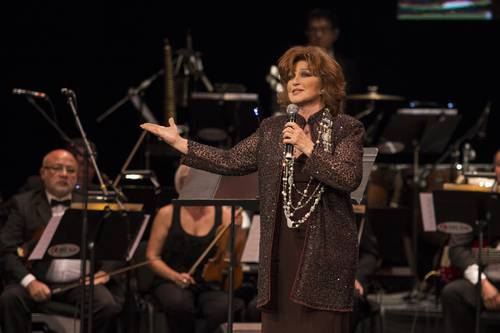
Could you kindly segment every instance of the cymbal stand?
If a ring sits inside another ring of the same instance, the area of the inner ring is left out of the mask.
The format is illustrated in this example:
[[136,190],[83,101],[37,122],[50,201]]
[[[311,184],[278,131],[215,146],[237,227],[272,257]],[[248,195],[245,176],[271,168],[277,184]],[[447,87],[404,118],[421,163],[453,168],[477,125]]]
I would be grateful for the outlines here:
[[113,113],[128,101],[131,100],[134,106],[141,105],[143,106],[139,110],[144,119],[149,122],[157,124],[159,123],[151,112],[143,102],[139,102],[140,96],[158,77],[164,74],[164,69],[161,69],[140,83],[138,86],[129,88],[127,95],[122,98],[116,103],[111,107],[95,119],[99,123],[101,122]]
[[182,82],[182,97],[180,103],[181,106],[186,107],[188,106],[190,87],[190,81],[192,77],[194,82],[201,80],[205,88],[208,92],[212,92],[215,90],[211,82],[205,74],[201,57],[201,53],[193,50],[191,33],[188,30],[186,38],[186,48],[177,51],[177,56],[174,67],[174,76],[179,77],[182,75],[185,78]]
[[371,114],[375,109],[375,102],[374,100],[370,100],[367,104],[367,108],[363,111],[355,115],[355,118],[359,120]]

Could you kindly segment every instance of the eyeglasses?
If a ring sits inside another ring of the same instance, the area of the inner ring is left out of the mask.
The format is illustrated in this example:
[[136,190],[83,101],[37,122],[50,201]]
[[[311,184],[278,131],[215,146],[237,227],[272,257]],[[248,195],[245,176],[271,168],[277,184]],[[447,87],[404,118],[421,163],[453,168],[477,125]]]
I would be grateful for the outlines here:
[[72,175],[76,173],[76,169],[75,168],[62,165],[55,165],[53,166],[43,166],[44,169],[47,169],[56,174],[57,173],[63,173],[65,169],[66,171],[66,173],[70,175]]
[[311,35],[320,34],[324,34],[332,32],[333,30],[330,26],[324,27],[319,26],[321,27],[310,27],[307,31],[308,34]]

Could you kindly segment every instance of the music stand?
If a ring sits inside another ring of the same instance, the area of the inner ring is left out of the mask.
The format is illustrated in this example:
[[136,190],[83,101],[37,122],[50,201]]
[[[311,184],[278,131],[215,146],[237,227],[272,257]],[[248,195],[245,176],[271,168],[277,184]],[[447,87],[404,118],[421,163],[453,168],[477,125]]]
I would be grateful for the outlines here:
[[[418,230],[419,218],[417,206],[419,208],[419,189],[418,187],[421,182],[420,159],[422,154],[432,155],[442,153],[448,144],[460,120],[459,116],[455,110],[423,110],[401,109],[391,117],[388,124],[383,131],[379,140],[379,144],[383,144],[389,142],[398,142],[404,145],[403,153],[411,153],[413,166],[413,200],[412,233],[413,253],[415,257],[418,256]],[[415,287],[418,283],[418,264],[415,259],[414,265]]]
[[257,210],[259,205],[258,196],[258,183],[257,172],[244,176],[237,177],[233,176],[223,176],[197,169],[192,168],[188,177],[179,195],[179,199],[174,199],[172,202],[174,206],[231,206],[231,212],[230,247],[229,245],[230,260],[228,276],[229,277],[228,308],[228,322],[227,320],[228,333],[232,333],[233,325],[233,304],[234,266],[235,262],[234,257],[235,227],[235,211],[236,205],[248,210]]
[[476,322],[475,333],[480,332],[481,292],[481,277],[484,270],[484,265],[488,263],[488,258],[483,260],[484,231],[486,228],[490,239],[500,236],[500,229],[496,224],[489,222],[500,219],[500,197],[499,193],[485,192],[459,191],[437,190],[433,192],[433,200],[434,204],[436,225],[438,230],[450,234],[465,234],[475,232],[478,237],[478,244],[479,248],[477,253],[476,262],[478,266],[478,278],[476,288]]
[[[144,215],[140,210],[136,210],[138,206],[131,206],[135,211],[130,210],[127,214],[130,223],[124,223],[122,214],[117,207],[111,206],[110,210],[104,210],[89,204],[88,219],[89,235],[96,236],[96,260],[106,260],[129,261],[133,256],[136,246],[137,240],[141,238],[149,219],[149,215]],[[62,215],[56,215],[51,218],[38,242],[27,260],[74,259],[80,259],[80,248],[79,244],[81,223],[81,208],[70,208]],[[128,234],[132,235],[133,244],[128,244]]]
[[401,142],[404,146],[403,153],[412,153],[415,146],[420,147],[420,153],[429,154],[437,154],[442,153],[448,144],[460,120],[460,116],[456,112],[448,112],[441,110],[434,112],[422,112],[422,110],[401,109],[391,117],[387,125],[383,130],[378,141],[379,145],[388,142]]
[[[81,248],[78,244],[80,244],[82,223],[86,223],[90,237],[86,247],[91,253],[90,260],[90,276],[85,276],[92,279],[95,260],[117,261],[130,260],[135,252],[149,220],[149,215],[145,215],[141,212],[142,206],[124,204],[128,211],[125,217],[117,204],[113,204],[106,209],[99,207],[92,207],[92,205],[101,205],[97,204],[89,204],[87,212],[87,221],[81,221],[82,208],[71,208],[61,215],[56,215],[51,218],[37,244],[33,250],[28,260],[61,259],[81,259],[80,253]],[[65,291],[64,286],[52,290],[53,294]],[[88,327],[92,327],[92,316],[88,316]],[[89,285],[89,293],[92,298],[92,281]],[[81,309],[82,321],[86,309]],[[96,251],[90,251],[92,245]],[[69,284],[66,288],[73,288]],[[79,286],[74,282],[75,287]]]

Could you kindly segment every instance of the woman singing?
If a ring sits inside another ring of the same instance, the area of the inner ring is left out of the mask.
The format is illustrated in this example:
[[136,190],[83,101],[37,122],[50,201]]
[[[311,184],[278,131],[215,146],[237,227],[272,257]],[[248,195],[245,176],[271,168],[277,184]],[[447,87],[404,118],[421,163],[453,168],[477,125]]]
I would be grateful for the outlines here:
[[[295,122],[288,122],[288,116],[279,116],[265,119],[256,132],[229,150],[217,149],[180,137],[173,119],[169,119],[169,128],[147,123],[140,126],[159,137],[183,154],[183,164],[223,175],[242,175],[257,171],[259,175],[260,209],[261,218],[260,257],[257,306],[262,310],[262,332],[348,332],[358,253],[355,223],[349,194],[359,185],[362,175],[362,141],[364,130],[360,122],[342,113],[345,94],[345,80],[340,66],[320,48],[296,46],[286,51],[279,61],[278,65],[283,86],[287,88],[278,98],[289,110],[298,109]],[[285,143],[294,146],[292,159],[285,158]]]

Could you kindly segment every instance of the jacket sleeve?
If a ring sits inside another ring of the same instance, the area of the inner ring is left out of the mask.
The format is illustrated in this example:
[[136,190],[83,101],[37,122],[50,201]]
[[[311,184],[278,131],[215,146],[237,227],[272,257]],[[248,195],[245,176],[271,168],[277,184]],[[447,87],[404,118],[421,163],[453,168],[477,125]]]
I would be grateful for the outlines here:
[[4,270],[7,275],[9,275],[17,281],[20,282],[29,272],[20,259],[17,253],[17,248],[22,245],[23,241],[24,227],[25,223],[19,202],[15,200],[13,207],[5,224],[0,233],[0,253],[4,261]]
[[472,242],[474,237],[473,233],[468,233],[466,234],[454,234],[450,237],[449,250],[449,254],[452,265],[458,268],[463,272],[469,266],[476,263],[473,255],[471,249]]
[[339,140],[333,148],[332,153],[324,152],[322,145],[315,145],[312,153],[306,162],[303,171],[334,189],[342,191],[351,192],[355,190],[360,184],[362,177],[362,165],[363,147],[362,142],[364,134],[364,129],[362,124],[358,121],[352,118],[347,118],[346,124],[342,125],[342,132]]
[[243,140],[234,147],[228,150],[221,149],[205,145],[189,140],[188,143],[188,153],[182,157],[181,163],[195,168],[222,175],[233,175],[237,176],[251,173],[257,170],[257,155],[259,143],[260,128],[254,134]]

